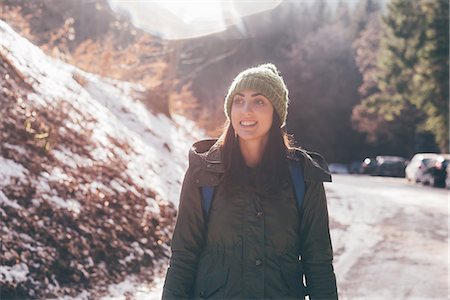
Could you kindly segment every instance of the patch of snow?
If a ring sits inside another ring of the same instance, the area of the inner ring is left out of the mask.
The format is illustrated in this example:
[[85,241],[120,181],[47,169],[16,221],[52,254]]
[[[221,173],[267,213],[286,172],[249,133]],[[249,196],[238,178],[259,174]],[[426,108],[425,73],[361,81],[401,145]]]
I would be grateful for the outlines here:
[[27,265],[23,263],[19,263],[11,267],[12,266],[1,266],[0,264],[0,282],[2,282],[10,284],[15,284],[26,281],[27,279],[27,275],[29,272],[28,266]]
[[57,298],[60,300],[87,300],[94,299],[94,297],[92,297],[91,293],[87,292],[88,291],[83,291],[75,297],[67,296],[62,296]]
[[18,201],[13,200],[9,200],[3,192],[4,191],[0,190],[0,204],[3,206],[9,206],[15,209],[19,209],[23,208],[16,202]]
[[64,148],[58,147],[61,149],[53,149],[52,153],[56,159],[68,166],[74,169],[78,168],[79,167],[92,167],[94,163],[91,159],[83,157]]
[[147,207],[146,205],[145,210],[146,211],[150,212],[150,213],[155,215],[159,215],[161,211],[159,206],[154,199],[150,198],[146,198]]
[[145,300],[157,300],[161,299],[162,294],[161,293],[164,282],[164,277],[155,277],[153,282],[150,284],[142,284],[138,278],[134,276],[130,276],[122,282],[117,284],[110,285],[108,289],[109,295],[101,298],[101,300],[124,300],[128,299]]
[[26,152],[24,148],[16,145],[13,145],[9,143],[2,143],[2,145],[4,148],[14,150],[19,154],[23,156],[27,155],[26,154]]
[[[112,184],[109,185],[111,186],[107,186],[101,182],[95,181],[87,185],[87,186],[90,191],[90,192],[94,193],[98,191],[103,191],[112,192],[113,189],[115,189]],[[123,193],[124,192],[127,190],[123,189]],[[110,182],[112,183],[113,181]]]
[[42,194],[42,198],[52,203],[58,207],[62,208],[67,209],[76,213],[77,214],[79,214],[81,209],[81,205],[77,200],[73,199],[67,199],[65,200],[57,196],[43,195]]
[[[72,179],[59,167],[53,167],[50,174],[46,172],[42,173],[42,176],[46,177],[48,181],[53,181],[60,182],[69,181]],[[49,186],[48,189],[50,189]]]
[[110,187],[115,190],[119,193],[123,193],[127,191],[125,187],[123,182],[121,183],[115,179],[110,182]]
[[11,178],[17,178],[23,181],[28,173],[28,170],[24,168],[21,164],[19,164],[12,160],[4,158],[5,157],[0,156],[0,187],[8,186],[8,185],[12,184]]

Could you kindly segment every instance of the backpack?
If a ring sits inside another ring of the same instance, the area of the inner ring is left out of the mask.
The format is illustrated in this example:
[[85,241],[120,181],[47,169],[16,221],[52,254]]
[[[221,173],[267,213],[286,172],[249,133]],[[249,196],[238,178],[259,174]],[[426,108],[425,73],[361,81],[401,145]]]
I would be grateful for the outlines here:
[[[301,206],[303,202],[305,190],[305,184],[303,170],[302,165],[297,161],[289,160],[288,165],[296,196],[297,203],[297,207],[300,211]],[[202,204],[203,212],[206,218],[208,216],[212,201],[214,192],[214,186],[202,186],[201,188],[202,200]]]

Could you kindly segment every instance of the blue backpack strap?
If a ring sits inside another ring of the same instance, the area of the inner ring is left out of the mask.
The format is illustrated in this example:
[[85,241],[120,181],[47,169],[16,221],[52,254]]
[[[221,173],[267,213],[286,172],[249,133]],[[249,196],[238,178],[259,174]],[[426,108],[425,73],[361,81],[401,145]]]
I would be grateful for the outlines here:
[[303,170],[302,165],[299,163],[301,162],[289,160],[288,166],[291,174],[291,178],[293,183],[296,196],[297,204],[299,211],[303,202],[305,191],[305,184]]
[[204,214],[205,217],[207,218],[209,214],[209,211],[211,206],[214,190],[214,186],[203,186],[201,187],[202,197],[202,206]]

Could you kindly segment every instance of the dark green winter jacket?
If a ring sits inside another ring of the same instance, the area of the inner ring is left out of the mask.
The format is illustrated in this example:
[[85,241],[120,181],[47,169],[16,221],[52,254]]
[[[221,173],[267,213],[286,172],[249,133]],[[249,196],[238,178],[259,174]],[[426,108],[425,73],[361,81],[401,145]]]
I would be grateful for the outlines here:
[[[294,188],[288,179],[278,195],[265,197],[244,186],[237,186],[233,189],[226,189],[219,183],[224,171],[220,158],[220,148],[215,144],[216,140],[206,140],[195,143],[189,154],[189,166],[184,179],[180,198],[179,213],[171,244],[172,254],[163,291],[162,299],[303,299],[305,294],[309,294],[311,299],[337,299],[336,282],[332,264],[333,255],[329,232],[328,214],[323,182],[331,180],[326,163],[320,155],[300,150],[287,158],[300,161],[304,168],[306,190],[303,204],[298,211]],[[208,216],[204,216],[202,207],[201,186],[215,186],[215,193]],[[303,275],[305,275],[307,289],[303,284]]]

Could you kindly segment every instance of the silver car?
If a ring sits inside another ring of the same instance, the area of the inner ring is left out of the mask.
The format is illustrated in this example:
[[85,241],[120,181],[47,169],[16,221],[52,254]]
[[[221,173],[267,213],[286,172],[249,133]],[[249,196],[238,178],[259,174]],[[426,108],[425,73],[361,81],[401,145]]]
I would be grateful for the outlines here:
[[408,182],[413,182],[417,183],[420,182],[422,177],[423,177],[424,173],[430,165],[434,163],[438,156],[438,154],[434,153],[418,153],[413,156],[410,162],[407,166],[405,170],[405,176]]

